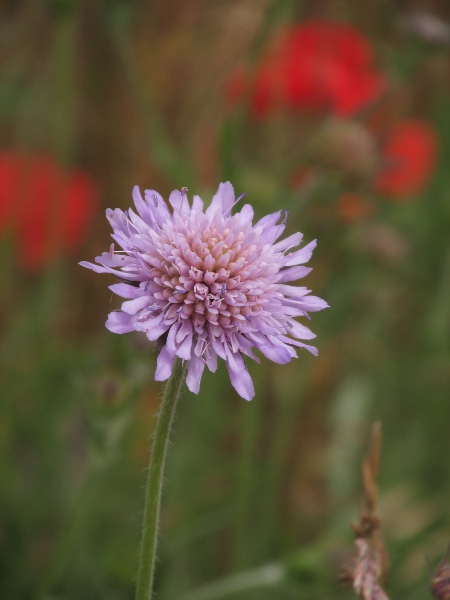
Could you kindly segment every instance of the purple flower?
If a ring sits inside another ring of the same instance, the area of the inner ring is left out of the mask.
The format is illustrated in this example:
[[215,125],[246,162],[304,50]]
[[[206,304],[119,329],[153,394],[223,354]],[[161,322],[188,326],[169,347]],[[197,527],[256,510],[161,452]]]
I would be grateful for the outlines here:
[[146,190],[144,201],[137,186],[133,189],[133,198],[138,212],[107,209],[106,213],[114,231],[112,238],[123,249],[116,251],[113,243],[109,251],[96,258],[97,265],[86,261],[79,264],[100,273],[112,273],[122,281],[109,287],[113,292],[126,299],[120,310],[111,312],[105,325],[110,331],[121,334],[135,330],[144,332],[149,340],[158,340],[161,350],[158,357],[155,379],[161,381],[169,378],[176,356],[189,361],[186,384],[193,393],[198,393],[205,364],[212,371],[216,371],[218,355],[226,362],[232,385],[244,399],[249,400],[254,396],[253,382],[247,370],[243,354],[259,362],[253,351],[254,347],[275,363],[284,364],[297,356],[295,347],[304,348],[317,355],[317,349],[298,340],[309,340],[316,337],[309,329],[295,320],[298,316],[309,317],[307,313],[318,311],[328,306],[322,299],[309,295],[309,289],[287,285],[307,275],[312,269],[302,266],[309,260],[316,245],[316,240],[293,252],[302,240],[302,233],[297,233],[277,243],[285,228],[286,218],[280,223],[281,211],[266,216],[253,225],[253,208],[246,203],[238,213],[231,215],[232,209],[242,197],[235,200],[233,186],[228,182],[221,184],[209,207],[205,211],[203,201],[196,195],[190,207],[185,189],[172,191],[169,200],[173,213],[155,190]]

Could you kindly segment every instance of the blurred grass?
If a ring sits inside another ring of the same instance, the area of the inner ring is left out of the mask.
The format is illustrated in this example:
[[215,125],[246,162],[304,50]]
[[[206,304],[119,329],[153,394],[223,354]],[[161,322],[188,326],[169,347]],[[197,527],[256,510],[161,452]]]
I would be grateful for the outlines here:
[[[378,212],[369,225],[342,226],[333,212],[335,185],[320,181],[303,199],[286,181],[286,163],[294,164],[312,126],[282,117],[269,123],[253,123],[245,112],[228,115],[221,96],[225,79],[238,63],[254,64],[278,22],[315,15],[362,19],[357,2],[305,3],[248,1],[208,3],[191,1],[182,4],[142,2],[41,2],[38,13],[32,2],[4,4],[0,42],[5,51],[0,74],[0,120],[4,147],[50,150],[62,161],[81,165],[99,181],[105,206],[129,206],[132,184],[164,191],[186,184],[207,200],[219,180],[231,177],[238,193],[246,190],[257,215],[281,208],[290,209],[288,233],[301,229],[307,240],[319,238],[307,284],[332,307],[313,319],[320,355],[318,359],[301,354],[296,364],[251,366],[258,393],[252,404],[243,403],[231,388],[223,364],[215,375],[206,372],[198,398],[187,394],[180,407],[167,477],[158,578],[158,598],[180,598],[205,584],[276,562],[288,566],[289,578],[271,591],[258,590],[233,595],[244,600],[272,598],[351,598],[352,594],[337,587],[335,575],[352,546],[349,522],[357,517],[360,494],[359,462],[372,419],[382,420],[384,432],[380,474],[380,499],[391,563],[389,593],[400,600],[426,597],[425,555],[441,556],[449,538],[450,452],[450,250],[448,233],[450,221],[450,143],[449,90],[439,75],[449,71],[448,48],[424,43],[399,31],[396,19],[400,6],[391,4],[388,22],[364,22],[387,68],[399,82],[411,82],[406,94],[408,111],[429,117],[439,131],[441,158],[430,187],[412,202],[397,204],[378,199]],[[76,268],[63,259],[36,276],[18,270],[10,237],[2,242],[0,381],[0,597],[5,599],[54,598],[73,600],[132,599],[149,440],[158,406],[159,385],[154,382],[155,354],[137,335],[113,336],[102,327],[110,306],[119,306],[105,286],[113,282]],[[100,213],[78,258],[89,259],[108,246],[107,227]]]

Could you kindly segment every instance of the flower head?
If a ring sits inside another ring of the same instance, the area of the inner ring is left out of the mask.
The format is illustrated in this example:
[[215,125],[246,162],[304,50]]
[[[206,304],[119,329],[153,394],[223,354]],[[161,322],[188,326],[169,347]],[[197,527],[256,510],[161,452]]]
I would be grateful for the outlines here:
[[316,335],[294,319],[325,308],[327,304],[320,298],[309,295],[309,289],[287,285],[312,271],[303,265],[308,261],[316,244],[315,240],[297,251],[291,251],[303,240],[300,232],[276,242],[285,229],[286,217],[279,211],[252,224],[253,208],[247,203],[233,216],[232,209],[242,196],[235,200],[233,186],[228,182],[221,184],[209,207],[205,211],[203,202],[197,195],[189,205],[186,187],[172,192],[169,199],[173,212],[155,190],[146,190],[144,200],[136,186],[132,195],[138,212],[107,209],[107,217],[114,230],[112,237],[123,250],[115,251],[113,243],[109,251],[96,258],[97,264],[83,262],[79,264],[100,273],[112,273],[122,281],[109,287],[113,292],[126,299],[120,310],[111,312],[105,326],[114,333],[140,331],[162,348],[158,357],[155,380],[166,380],[171,374],[175,357],[189,361],[186,383],[191,391],[198,394],[201,377],[206,364],[211,371],[216,371],[218,356],[226,362],[232,385],[243,398],[249,400],[254,396],[253,384],[246,367],[243,354],[259,362],[253,351],[254,347],[272,361],[283,364],[296,357],[296,347],[304,348],[316,355],[316,349],[300,341],[312,339]]

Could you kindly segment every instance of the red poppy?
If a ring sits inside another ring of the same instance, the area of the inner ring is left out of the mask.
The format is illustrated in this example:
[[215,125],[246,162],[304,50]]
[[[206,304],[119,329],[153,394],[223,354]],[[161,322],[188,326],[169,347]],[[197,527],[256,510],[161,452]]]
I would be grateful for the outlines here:
[[390,133],[382,149],[383,163],[374,183],[375,190],[385,196],[398,199],[407,199],[425,186],[431,175],[437,160],[437,137],[433,129],[424,122],[412,120],[398,122]]
[[60,168],[51,156],[42,156],[28,157],[10,152],[1,152],[0,157],[0,229],[11,228],[17,237],[19,263],[25,268],[32,271],[39,271],[50,260],[62,254],[73,253],[78,249],[97,205],[98,193],[95,183],[82,171],[67,172]]
[[6,230],[9,226],[11,221],[14,208],[14,197],[21,178],[21,173],[20,162],[13,153],[3,152],[0,155],[0,232]]
[[252,81],[246,86],[244,80],[249,79],[243,71],[238,72],[230,78],[228,89],[228,101],[231,106],[242,96],[246,88],[250,96],[251,113],[256,117],[263,117],[269,114],[278,106],[283,106],[292,110],[328,110],[337,115],[346,116],[359,112],[376,99],[385,88],[385,77],[374,68],[373,52],[369,41],[356,29],[346,23],[315,20],[306,23],[294,25],[281,31],[272,48],[263,58]]

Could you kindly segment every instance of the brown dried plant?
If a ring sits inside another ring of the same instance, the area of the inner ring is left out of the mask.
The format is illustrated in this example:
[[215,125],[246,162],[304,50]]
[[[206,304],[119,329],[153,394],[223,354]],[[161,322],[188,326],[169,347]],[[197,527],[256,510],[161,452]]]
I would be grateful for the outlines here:
[[450,544],[435,574],[431,581],[431,590],[434,597],[438,600],[450,600]]
[[381,522],[377,512],[377,488],[376,479],[379,463],[379,457],[381,442],[381,424],[377,421],[372,428],[370,451],[369,456],[362,461],[362,472],[364,496],[364,507],[361,512],[360,522],[351,524],[355,535],[356,552],[352,562],[352,566],[347,568],[341,576],[340,581],[345,585],[351,585],[362,600],[390,600],[380,585],[388,569],[387,554],[383,542],[380,529]]

